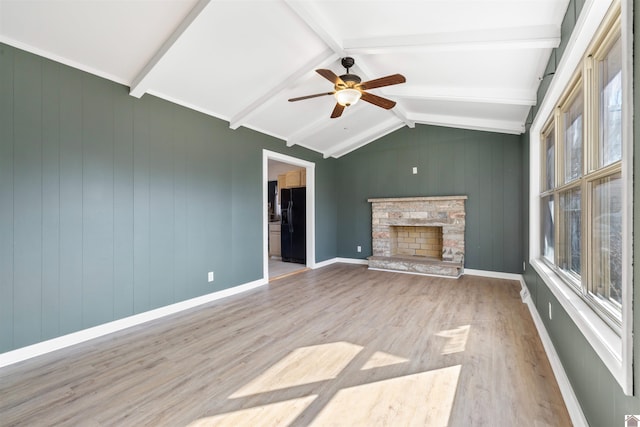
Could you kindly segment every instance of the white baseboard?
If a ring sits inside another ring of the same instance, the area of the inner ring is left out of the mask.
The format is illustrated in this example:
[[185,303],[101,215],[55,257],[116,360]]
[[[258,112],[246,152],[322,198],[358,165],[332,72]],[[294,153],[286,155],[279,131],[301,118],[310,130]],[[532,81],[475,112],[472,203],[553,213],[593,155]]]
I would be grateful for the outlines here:
[[337,259],[336,257],[336,262],[341,263],[353,264],[362,265],[368,265],[368,260],[366,259],[343,258],[342,258],[338,257]]
[[494,278],[511,280],[515,280],[523,283],[523,276],[520,274],[508,273],[491,271],[479,270],[465,268],[463,275],[472,275],[476,276]]
[[360,259],[346,258],[336,257],[331,259],[323,261],[314,265],[313,269],[323,267],[337,263],[357,264],[360,265],[368,265],[368,259]]
[[264,278],[255,281],[173,304],[96,326],[38,343],[0,354],[0,368],[51,352],[112,333],[153,320],[224,298],[254,289],[269,283]]
[[580,405],[567,376],[563,366],[548,333],[532,299],[526,284],[522,280],[522,288],[521,295],[523,301],[528,307],[550,363],[574,427],[588,427],[588,424]]
[[315,269],[325,267],[333,264],[337,262],[336,259],[338,258],[333,258],[321,262],[315,263],[312,268],[313,269]]

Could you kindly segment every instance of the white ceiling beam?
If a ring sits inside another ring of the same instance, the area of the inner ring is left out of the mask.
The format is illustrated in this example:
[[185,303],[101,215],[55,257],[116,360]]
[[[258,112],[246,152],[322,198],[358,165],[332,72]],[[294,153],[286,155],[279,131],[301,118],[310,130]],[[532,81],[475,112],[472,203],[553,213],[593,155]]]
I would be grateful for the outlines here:
[[247,118],[283,90],[312,70],[317,68],[321,68],[336,60],[338,56],[332,51],[327,49],[300,67],[276,85],[270,88],[258,98],[243,109],[230,120],[230,128],[234,130],[243,125]]
[[344,55],[341,45],[333,35],[326,30],[328,23],[318,21],[319,12],[315,11],[313,3],[288,0],[284,0],[287,5],[329,48],[308,62],[293,73],[280,83],[269,90],[242,110],[231,119],[230,124],[230,128],[234,130],[241,126],[246,119],[278,93],[287,88],[290,84],[306,74],[311,70],[323,67]]
[[343,49],[348,54],[376,54],[423,51],[491,50],[500,49],[541,49],[558,47],[560,43],[560,27],[551,25],[531,26],[508,28],[414,35],[363,38],[343,40]]
[[417,123],[448,127],[503,133],[520,135],[525,132],[525,127],[523,123],[515,121],[498,120],[490,119],[444,115],[430,114],[412,113],[409,117]]
[[323,152],[323,158],[333,157],[337,158],[361,147],[401,128],[404,127],[404,123],[398,120],[394,115],[385,120],[369,128],[365,132],[361,132],[354,136],[340,143],[335,145],[329,150]]
[[335,53],[340,57],[344,57],[345,56],[342,44],[329,29],[331,28],[329,22],[323,22],[318,18],[323,15],[312,2],[293,0],[285,0],[285,2],[293,12],[297,14],[300,19]]
[[[335,35],[330,30],[331,27],[329,22],[324,21],[319,18],[322,14],[312,2],[307,2],[296,0],[284,0],[287,5],[309,28],[313,32],[332,50],[335,55],[332,60],[346,56],[341,43]],[[304,139],[326,127],[331,126],[331,121],[324,116],[300,129],[287,139],[287,146],[299,145],[304,146]],[[314,69],[320,67],[313,67]]]
[[407,116],[407,114],[403,107],[399,104],[397,103],[395,107],[392,109],[390,111],[409,128],[415,128],[415,121],[410,120]]
[[164,43],[147,63],[133,80],[130,86],[130,95],[140,99],[148,90],[152,74],[166,55],[185,32],[201,14],[204,10],[211,2],[211,0],[199,0],[193,8]]
[[497,104],[525,106],[532,106],[536,104],[536,92],[533,90],[528,90],[508,88],[494,88],[474,87],[470,88],[454,87],[424,86],[408,86],[398,85],[389,87],[384,91],[387,95],[395,98],[410,99],[433,101],[440,101],[463,102]]

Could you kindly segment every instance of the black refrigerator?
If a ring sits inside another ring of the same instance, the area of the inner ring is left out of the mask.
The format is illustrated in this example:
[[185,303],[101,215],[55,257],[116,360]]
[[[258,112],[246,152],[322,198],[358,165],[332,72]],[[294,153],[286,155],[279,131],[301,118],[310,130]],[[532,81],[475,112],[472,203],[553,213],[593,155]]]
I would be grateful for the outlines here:
[[282,260],[286,262],[292,262],[306,264],[306,187],[301,187],[297,188],[281,189],[281,252]]

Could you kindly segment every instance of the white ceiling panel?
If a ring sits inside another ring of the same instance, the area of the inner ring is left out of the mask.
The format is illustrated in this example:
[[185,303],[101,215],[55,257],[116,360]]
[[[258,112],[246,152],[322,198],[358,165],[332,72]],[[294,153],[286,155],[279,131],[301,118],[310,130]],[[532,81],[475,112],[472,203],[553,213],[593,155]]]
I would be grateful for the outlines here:
[[[342,116],[336,119],[330,119],[329,124],[305,136],[301,140],[295,142],[307,147],[314,147],[327,156],[337,157],[389,133],[390,128],[397,129],[403,124],[390,112],[362,101],[356,104],[346,108]],[[325,113],[325,117],[329,117],[332,107]]]
[[326,46],[310,31],[283,2],[242,2],[243,8],[234,2],[216,1],[210,3],[165,56],[153,74],[150,85],[154,93],[183,101],[188,105],[197,106],[222,118],[228,120],[272,87],[287,79],[289,75],[326,50]]
[[129,1],[35,0],[0,0],[0,40],[120,83],[129,84],[132,80],[195,5],[197,0],[152,1],[136,0]]
[[[560,43],[560,25],[570,0],[446,0],[407,1],[385,0],[366,1],[258,0],[44,0],[40,1],[0,0],[0,41],[130,86],[133,97],[150,93],[227,121],[232,129],[243,126],[319,152],[326,156],[339,157],[399,128],[422,123],[516,134],[521,133],[552,49]],[[399,73],[406,77],[406,83],[371,89],[371,93],[398,103],[389,111],[362,101],[346,109],[340,118],[330,119],[336,100],[328,95],[289,103],[290,98],[334,91],[334,84],[314,71],[325,68],[339,76],[345,72],[340,60],[347,55],[356,59],[351,71],[364,81]]]

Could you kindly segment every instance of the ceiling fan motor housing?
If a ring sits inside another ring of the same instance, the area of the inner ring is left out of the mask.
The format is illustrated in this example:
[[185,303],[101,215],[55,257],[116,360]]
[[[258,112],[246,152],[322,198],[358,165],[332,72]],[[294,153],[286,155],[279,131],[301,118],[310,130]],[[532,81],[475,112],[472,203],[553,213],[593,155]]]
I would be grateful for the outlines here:
[[361,83],[361,78],[358,76],[354,74],[346,74],[339,76],[342,81],[344,85],[340,82],[339,83],[335,85],[336,90],[338,90],[348,88],[354,88],[357,84]]
[[[335,84],[335,89],[339,90],[347,88],[354,88],[357,84],[361,83],[361,78],[354,74],[349,74],[349,69],[355,64],[355,60],[351,57],[344,57],[341,61],[342,66],[346,69],[346,73],[338,77],[343,81]],[[341,83],[344,82],[344,85]]]

